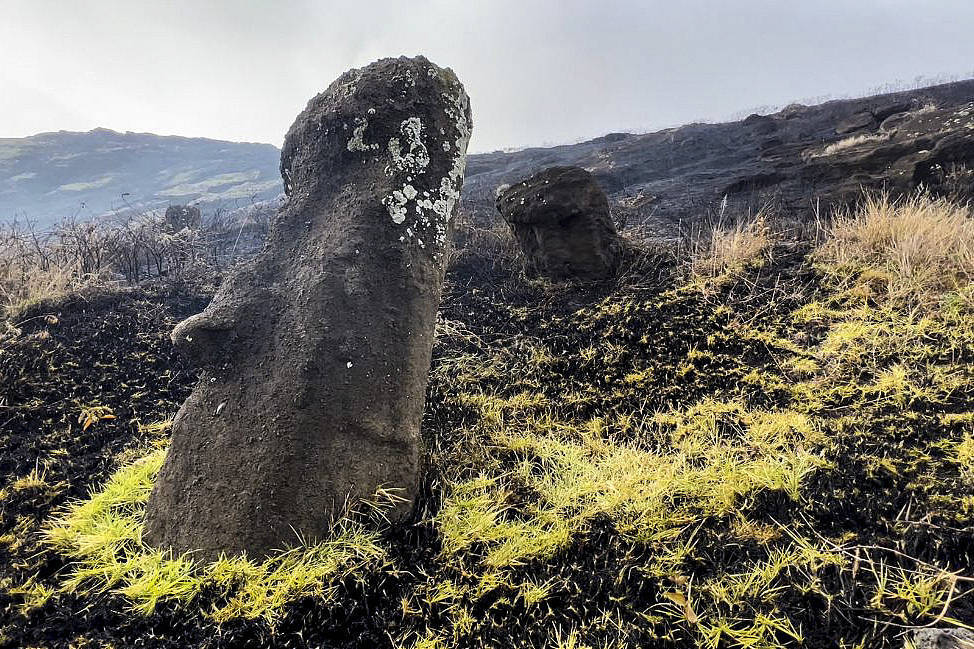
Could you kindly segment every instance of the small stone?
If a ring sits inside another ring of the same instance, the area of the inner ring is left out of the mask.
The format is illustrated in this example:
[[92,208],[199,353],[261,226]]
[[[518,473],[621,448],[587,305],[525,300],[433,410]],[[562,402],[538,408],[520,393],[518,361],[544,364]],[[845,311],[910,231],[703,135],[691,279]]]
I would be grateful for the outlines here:
[[904,645],[904,649],[974,649],[974,632],[962,629],[919,628],[914,631],[911,638]]

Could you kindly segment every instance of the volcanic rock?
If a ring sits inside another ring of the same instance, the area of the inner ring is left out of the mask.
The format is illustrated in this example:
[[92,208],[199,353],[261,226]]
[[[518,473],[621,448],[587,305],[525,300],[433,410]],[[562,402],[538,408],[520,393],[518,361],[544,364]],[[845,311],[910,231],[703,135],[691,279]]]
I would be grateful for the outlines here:
[[551,167],[523,181],[499,191],[496,200],[497,209],[511,228],[524,254],[527,272],[555,279],[598,279],[611,275],[616,269],[623,246],[611,219],[606,195],[590,173],[579,167]]
[[874,128],[877,123],[875,116],[869,111],[865,111],[855,114],[839,122],[835,128],[835,134],[842,135],[865,129]]
[[418,487],[421,465],[420,429],[437,312],[445,270],[448,229],[460,195],[471,124],[468,97],[454,73],[420,57],[383,60],[345,73],[309,102],[287,134],[280,161],[288,199],[275,218],[263,252],[228,276],[207,309],[176,326],[172,340],[204,369],[202,379],[175,417],[171,446],[150,498],[145,539],[154,545],[206,559],[242,551],[258,556],[299,541],[319,538],[345,507],[373,497],[379,487],[395,492],[402,500],[389,514],[399,518],[409,513]]
[[904,645],[913,647],[917,649],[974,649],[974,632],[963,629],[921,628],[913,631],[911,642]]
[[[576,144],[471,155],[464,187],[464,208],[480,225],[487,226],[496,219],[495,187],[512,184],[551,166],[577,166],[589,170],[607,195],[614,214],[633,196],[649,197],[638,208],[629,210],[628,223],[639,227],[641,234],[671,240],[705,215],[721,212],[745,214],[767,209],[786,219],[807,222],[862,199],[863,191],[889,191],[894,197],[915,191],[921,186],[935,194],[953,196],[962,201],[974,200],[970,174],[974,164],[974,79],[878,96],[830,101],[816,106],[793,105],[776,113],[750,116],[741,121],[722,123],[695,123],[618,140],[599,138]],[[852,136],[865,136],[853,146],[831,147]]]

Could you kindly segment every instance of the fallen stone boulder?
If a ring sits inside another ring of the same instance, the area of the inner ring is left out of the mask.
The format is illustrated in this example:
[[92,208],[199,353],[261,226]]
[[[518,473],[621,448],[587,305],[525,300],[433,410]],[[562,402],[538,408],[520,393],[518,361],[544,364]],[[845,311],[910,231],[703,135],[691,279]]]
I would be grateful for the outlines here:
[[582,168],[566,166],[549,168],[519,183],[499,189],[496,199],[496,207],[511,228],[524,255],[527,272],[555,279],[578,279],[593,280],[610,276],[617,268],[623,245],[611,219],[608,201],[604,192],[591,174]]
[[146,541],[205,559],[244,551],[253,556],[320,537],[343,508],[373,497],[380,487],[402,498],[390,516],[407,516],[417,492],[421,466],[420,429],[437,312],[445,270],[448,230],[460,196],[471,124],[468,97],[454,73],[420,57],[383,60],[345,73],[309,102],[286,135],[280,163],[288,199],[274,219],[263,251],[228,276],[208,307],[175,327],[172,341],[203,367],[202,379],[174,419],[171,446],[148,503]]

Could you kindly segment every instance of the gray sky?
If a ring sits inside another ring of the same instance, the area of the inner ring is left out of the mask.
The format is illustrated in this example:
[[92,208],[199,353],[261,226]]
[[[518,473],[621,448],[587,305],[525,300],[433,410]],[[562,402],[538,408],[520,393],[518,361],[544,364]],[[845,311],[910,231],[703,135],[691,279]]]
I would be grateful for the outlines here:
[[196,0],[0,0],[0,137],[19,137],[43,131],[105,128],[280,144],[289,125],[308,99],[345,70],[385,56],[422,53],[457,72],[471,96],[475,122],[472,150],[568,142],[618,130],[650,131],[699,119],[725,119],[748,109],[826,95],[860,94],[895,80],[910,82],[917,77],[971,76],[974,71],[974,0],[488,0],[228,1]]

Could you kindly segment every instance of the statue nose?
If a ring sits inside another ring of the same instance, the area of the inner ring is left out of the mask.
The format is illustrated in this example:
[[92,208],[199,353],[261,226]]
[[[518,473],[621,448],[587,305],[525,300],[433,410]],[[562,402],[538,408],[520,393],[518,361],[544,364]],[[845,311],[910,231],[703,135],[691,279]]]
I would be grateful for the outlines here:
[[197,366],[205,366],[219,363],[228,352],[228,344],[234,337],[234,322],[227,318],[221,318],[205,311],[188,318],[179,323],[173,330],[171,334],[171,339],[177,351],[184,355]]

